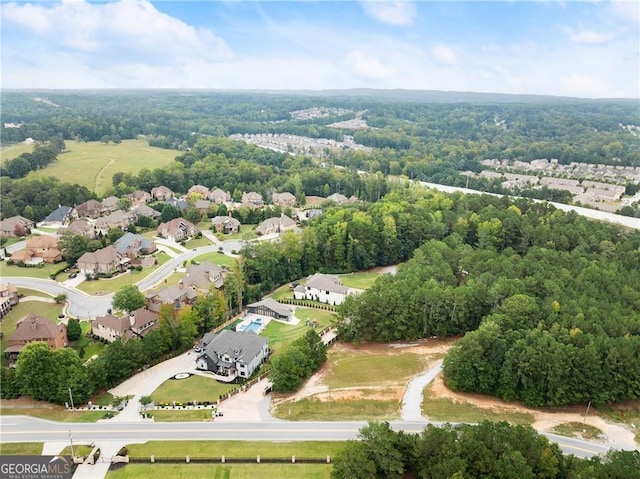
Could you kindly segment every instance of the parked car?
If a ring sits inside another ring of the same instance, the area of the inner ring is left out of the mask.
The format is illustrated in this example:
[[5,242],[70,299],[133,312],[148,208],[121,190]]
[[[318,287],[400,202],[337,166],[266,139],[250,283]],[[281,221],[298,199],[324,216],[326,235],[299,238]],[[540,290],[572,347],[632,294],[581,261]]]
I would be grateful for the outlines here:
[[69,279],[73,279],[77,277],[78,273],[79,272],[74,272],[69,275]]

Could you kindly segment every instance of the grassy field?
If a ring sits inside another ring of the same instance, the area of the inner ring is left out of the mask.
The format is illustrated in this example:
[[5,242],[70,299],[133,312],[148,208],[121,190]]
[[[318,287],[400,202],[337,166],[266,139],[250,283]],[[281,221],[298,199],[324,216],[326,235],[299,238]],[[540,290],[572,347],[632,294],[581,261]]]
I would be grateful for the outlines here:
[[506,421],[513,424],[531,424],[535,421],[533,414],[515,412],[505,409],[487,409],[481,408],[469,403],[460,403],[444,398],[434,398],[431,390],[431,386],[427,386],[424,391],[424,397],[422,405],[422,413],[431,420],[453,422],[463,422],[476,423],[484,420],[495,421]]
[[320,329],[330,324],[335,315],[326,311],[318,310],[310,308],[296,308],[296,316],[302,320],[296,325],[290,325],[271,320],[260,335],[267,338],[271,350],[277,352],[291,342],[305,334],[306,331],[312,327],[305,325],[305,320],[312,318],[318,321]]
[[34,144],[19,143],[1,147],[0,150],[0,164],[3,164],[3,162],[17,157],[23,153],[32,152],[34,148]]
[[5,456],[10,455],[41,455],[43,450],[43,443],[39,442],[33,443],[0,443],[0,454]]
[[123,467],[115,470],[110,470],[107,475],[107,479],[136,479],[154,477],[164,477],[174,479],[254,479],[258,477],[273,479],[290,479],[294,478],[317,479],[330,479],[333,468],[330,464],[238,464],[231,465],[223,464],[128,464]]
[[80,143],[75,141],[65,140],[67,151],[59,155],[57,161],[43,169],[33,173],[36,177],[55,176],[63,182],[84,186],[99,195],[103,195],[107,188],[111,187],[112,176],[117,172],[131,173],[135,174],[144,168],[153,169],[162,167],[172,162],[179,153],[177,150],[168,150],[149,146],[145,140],[125,140],[119,145],[96,142]]
[[186,403],[192,401],[208,401],[212,402],[217,401],[220,395],[225,394],[238,386],[221,383],[214,379],[196,375],[194,375],[186,379],[180,380],[167,380],[152,393],[151,398],[157,403],[163,402],[165,403],[173,401]]
[[5,261],[0,264],[0,274],[3,276],[19,276],[44,279],[50,279],[50,274],[68,266],[64,261],[56,264],[44,263],[42,267],[22,267],[15,265],[7,265]]
[[204,422],[212,420],[212,409],[201,409],[199,410],[154,410],[149,412],[156,422]]
[[103,350],[106,345],[100,341],[89,338],[85,335],[91,330],[91,324],[87,321],[81,321],[80,323],[82,330],[82,336],[76,341],[69,344],[80,356],[80,350],[84,347],[84,354],[82,358],[84,361],[99,353]]
[[3,352],[7,346],[8,337],[15,331],[17,321],[32,312],[57,322],[57,317],[62,313],[62,305],[53,303],[46,303],[38,301],[29,301],[17,304],[11,312],[0,321],[0,330],[3,334],[0,343],[0,360],[2,366],[8,366],[8,361]]
[[367,289],[371,287],[376,280],[380,275],[379,273],[375,272],[363,272],[359,273],[353,273],[341,275],[339,277],[344,285],[351,288]]
[[200,262],[207,261],[221,266],[225,265],[229,267],[233,266],[236,262],[237,258],[227,255],[223,253],[216,252],[212,252],[195,257],[193,261]]
[[[88,456],[93,449],[90,445],[80,444],[75,444],[74,442],[73,452],[76,457]],[[64,448],[59,454],[65,456],[71,456],[72,453],[70,445]]]
[[603,435],[603,431],[596,427],[579,422],[569,422],[567,423],[563,423],[558,425],[553,428],[554,433],[569,437],[575,437],[587,439],[600,439]]
[[163,252],[157,252],[156,257],[159,264],[151,268],[145,268],[141,271],[131,270],[127,273],[113,278],[88,281],[84,281],[77,286],[77,289],[89,294],[104,293],[106,294],[114,292],[122,286],[134,284],[142,280],[165,263],[170,260],[170,256]]
[[90,423],[106,417],[108,411],[72,411],[66,410],[63,406],[51,405],[47,407],[34,407],[30,408],[24,407],[12,407],[11,405],[13,400],[3,400],[0,410],[0,415],[4,416],[17,415],[24,415],[64,422]]
[[295,421],[332,421],[355,420],[384,420],[399,419],[399,403],[395,400],[363,399],[337,400],[320,401],[316,398],[305,398],[298,401],[279,404],[272,411],[272,415],[280,419]]
[[256,235],[254,231],[257,225],[249,224],[243,224],[241,227],[241,231],[237,233],[228,234],[216,233],[216,237],[222,241],[231,240],[246,240],[246,241],[257,238],[257,233]]
[[52,298],[51,296],[44,292],[37,290],[26,288],[17,288],[19,296],[37,296],[45,298]]
[[288,284],[283,286],[282,286],[271,293],[268,296],[276,300],[280,300],[286,298],[293,298],[293,291],[290,289]]
[[212,243],[209,239],[204,236],[200,237],[202,238],[196,239],[191,239],[185,242],[184,247],[188,249],[198,248],[199,247],[206,246],[210,246]]

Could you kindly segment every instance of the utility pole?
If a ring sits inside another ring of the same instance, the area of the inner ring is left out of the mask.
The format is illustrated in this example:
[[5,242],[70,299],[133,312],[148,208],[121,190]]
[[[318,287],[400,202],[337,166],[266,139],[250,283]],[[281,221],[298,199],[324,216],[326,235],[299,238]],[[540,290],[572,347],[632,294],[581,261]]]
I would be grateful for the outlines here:
[[70,429],[69,432],[69,436],[71,449],[72,459],[72,461],[74,457],[75,457],[73,445],[72,436]]
[[585,414],[585,416],[583,422],[584,423],[586,422],[587,416],[591,405],[591,401],[589,401]]
[[69,395],[71,404],[71,408],[73,412],[75,409],[72,394],[71,388],[69,387],[68,386]]

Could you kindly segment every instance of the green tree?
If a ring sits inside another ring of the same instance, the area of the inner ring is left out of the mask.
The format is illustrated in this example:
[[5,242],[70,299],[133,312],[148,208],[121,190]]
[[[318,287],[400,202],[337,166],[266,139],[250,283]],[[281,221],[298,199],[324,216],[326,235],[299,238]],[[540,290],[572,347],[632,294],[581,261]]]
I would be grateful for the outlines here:
[[271,378],[273,383],[273,390],[277,392],[291,392],[297,390],[303,381],[311,372],[309,359],[302,350],[298,347],[291,345],[272,360]]
[[357,441],[349,440],[343,450],[337,454],[333,461],[333,469],[331,475],[332,479],[371,479],[376,477],[377,470],[375,461],[369,456],[367,448],[364,443]]
[[113,309],[124,311],[129,313],[145,305],[145,295],[134,285],[124,285],[115,292],[112,302]]
[[69,264],[74,264],[80,256],[87,252],[87,248],[89,240],[85,235],[77,235],[67,231],[62,234],[58,241],[59,247],[64,257]]
[[77,320],[73,318],[69,318],[67,322],[67,337],[69,341],[75,341],[80,338],[82,333],[82,329],[80,324]]

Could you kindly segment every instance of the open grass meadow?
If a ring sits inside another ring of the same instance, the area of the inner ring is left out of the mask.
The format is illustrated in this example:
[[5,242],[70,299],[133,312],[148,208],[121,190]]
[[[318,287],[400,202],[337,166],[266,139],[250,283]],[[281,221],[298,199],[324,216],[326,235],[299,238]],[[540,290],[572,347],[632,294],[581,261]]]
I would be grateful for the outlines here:
[[91,423],[106,417],[108,411],[70,411],[61,406],[50,404],[43,406],[26,407],[23,403],[18,403],[21,399],[15,400],[2,400],[2,407],[0,407],[0,415],[4,416],[17,415],[23,415],[64,422]]
[[168,403],[173,401],[185,403],[193,401],[197,401],[202,402],[207,401],[214,402],[218,400],[219,396],[225,394],[238,386],[234,384],[227,384],[219,382],[212,378],[209,378],[198,375],[193,375],[188,378],[180,380],[171,379],[166,381],[150,395],[155,403]]
[[330,464],[197,464],[159,464],[128,464],[108,472],[106,479],[136,479],[154,477],[164,477],[174,479],[254,479],[259,477],[273,479],[290,479],[294,478],[315,479],[330,479],[333,468]]
[[400,415],[400,404],[397,400],[363,399],[331,399],[324,401],[311,397],[292,402],[287,402],[276,405],[271,412],[273,416],[283,420],[298,421],[337,421],[360,420],[389,420],[398,419]]
[[199,262],[208,261],[212,263],[220,266],[224,266],[231,267],[237,262],[237,258],[228,255],[223,253],[217,252],[212,252],[205,254],[201,255],[194,258],[194,261]]
[[[58,155],[57,161],[43,169],[31,174],[37,177],[55,176],[62,182],[84,186],[99,195],[103,195],[107,188],[111,187],[112,177],[116,172],[130,173],[135,174],[145,167],[151,170],[170,164],[181,153],[176,150],[169,150],[149,146],[145,140],[125,140],[120,144],[106,144],[99,142],[80,142],[65,140],[67,151]],[[8,149],[6,153],[7,159],[15,150]]]
[[490,409],[481,408],[466,402],[465,403],[455,402],[447,398],[434,398],[431,391],[432,385],[425,387],[423,398],[422,409],[422,414],[432,420],[450,422],[457,422],[478,423],[485,420],[494,421],[506,421],[513,424],[532,424],[535,419],[533,415],[528,413],[522,413],[500,408]]
[[36,301],[26,301],[15,306],[11,312],[0,321],[0,330],[3,334],[0,340],[0,360],[2,366],[8,366],[8,361],[3,352],[7,346],[8,337],[15,331],[17,321],[32,312],[57,322],[57,317],[61,314],[63,305],[59,304]]
[[17,157],[24,153],[29,153],[33,152],[34,144],[20,143],[17,143],[9,145],[0,147],[0,164],[3,164],[4,162]]
[[31,443],[0,443],[0,456],[17,455],[41,455],[43,450],[44,443],[38,442]]

